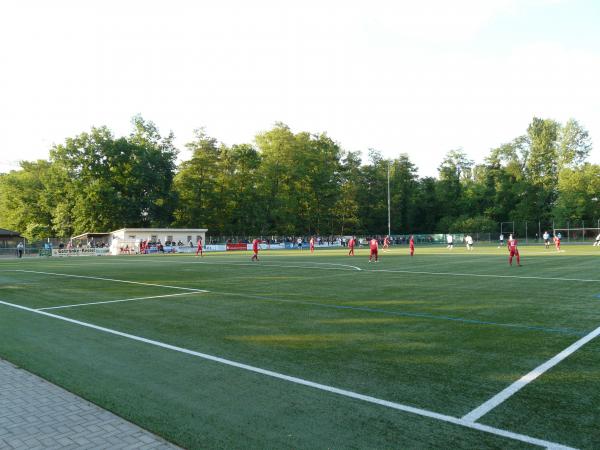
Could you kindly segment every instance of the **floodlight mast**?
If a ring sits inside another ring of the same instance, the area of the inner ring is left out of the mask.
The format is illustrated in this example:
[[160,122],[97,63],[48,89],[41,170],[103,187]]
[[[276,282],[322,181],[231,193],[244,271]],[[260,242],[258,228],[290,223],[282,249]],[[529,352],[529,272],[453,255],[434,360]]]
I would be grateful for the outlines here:
[[388,217],[388,237],[391,237],[391,225],[390,204],[390,161],[388,160],[387,181],[387,197]]

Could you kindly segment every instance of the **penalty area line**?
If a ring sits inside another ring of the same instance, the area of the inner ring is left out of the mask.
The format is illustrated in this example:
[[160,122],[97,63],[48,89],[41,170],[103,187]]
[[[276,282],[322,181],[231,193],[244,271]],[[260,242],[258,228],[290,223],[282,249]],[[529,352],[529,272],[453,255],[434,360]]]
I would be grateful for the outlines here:
[[39,311],[71,308],[84,306],[99,305],[106,304],[127,302],[134,301],[152,299],[156,299],[197,294],[203,294],[209,291],[205,291],[203,292],[188,292],[173,294],[162,295],[142,297],[124,299],[105,301],[75,304],[57,306],[51,307],[39,308],[35,309]]
[[11,303],[0,301],[0,304],[17,309],[22,310],[67,322],[77,325],[169,350],[193,356],[210,361],[297,384],[377,405],[465,427],[523,442],[547,448],[562,449],[572,449],[560,444],[504,430],[427,410],[377,398],[295,377],[215,356],[126,333],[89,323]]
[[466,273],[438,272],[420,271],[416,271],[396,269],[374,269],[370,270],[364,270],[364,272],[376,272],[397,273],[423,275],[444,276],[477,277],[492,278],[524,279],[529,280],[529,279],[551,281],[571,281],[595,283],[600,283],[600,279],[586,279],[570,278],[548,277],[525,276],[511,275],[482,274]]
[[89,276],[69,274],[48,272],[27,270],[8,270],[11,272],[16,272],[49,275],[67,277],[86,279],[98,280],[140,285],[147,286],[159,287],[171,289],[183,290],[193,292],[202,292],[207,293],[207,290],[177,286],[165,285],[153,283],[140,282],[100,277]]
[[575,352],[590,341],[600,335],[600,326],[574,343],[552,358],[534,369],[475,409],[463,417],[463,420],[470,422],[475,422],[509,398],[530,383],[539,377],[547,371]]

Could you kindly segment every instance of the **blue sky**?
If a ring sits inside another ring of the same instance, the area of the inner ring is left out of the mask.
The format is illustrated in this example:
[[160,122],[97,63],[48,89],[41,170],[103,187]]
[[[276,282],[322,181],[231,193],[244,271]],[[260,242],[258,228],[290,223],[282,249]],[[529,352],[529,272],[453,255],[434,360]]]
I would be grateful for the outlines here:
[[[477,162],[481,162],[490,149],[523,134],[534,115],[564,122],[572,117],[589,130],[594,141],[600,140],[600,2],[585,0],[520,0],[344,1],[281,2],[276,0],[211,2],[108,1],[95,3],[59,0],[54,2],[35,1],[5,3],[0,6],[0,55],[4,67],[0,74],[0,172],[16,168],[19,159],[47,158],[50,146],[93,126],[106,125],[118,135],[128,133],[130,117],[139,113],[156,123],[164,133],[174,130],[183,160],[189,157],[183,145],[193,138],[193,130],[203,126],[208,134],[228,144],[252,142],[254,135],[281,120],[295,131],[326,132],[347,150],[375,148],[391,158],[406,152],[424,175],[434,175],[446,151],[461,147]],[[600,151],[594,148],[590,160],[600,163]]]

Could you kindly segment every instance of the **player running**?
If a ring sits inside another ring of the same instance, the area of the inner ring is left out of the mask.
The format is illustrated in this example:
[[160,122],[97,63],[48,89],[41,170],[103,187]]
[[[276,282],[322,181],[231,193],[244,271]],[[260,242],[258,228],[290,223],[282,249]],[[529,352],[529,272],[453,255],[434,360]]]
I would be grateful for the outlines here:
[[596,237],[595,241],[593,245],[593,246],[597,246],[600,247],[600,235],[599,233]]
[[356,240],[354,236],[352,236],[348,242],[349,252],[348,251],[348,256],[354,256],[354,251]]
[[390,242],[390,238],[389,235],[385,237],[383,243],[383,250],[386,251],[389,247]]
[[449,234],[447,236],[447,249],[453,250],[453,235]]
[[560,234],[559,236],[558,234],[554,236],[554,241],[555,247],[557,251],[560,251],[560,245],[561,241]]
[[260,243],[259,239],[254,239],[252,243],[253,256],[251,257],[251,261],[258,261],[259,243]]
[[371,263],[373,256],[376,262],[378,262],[378,243],[377,239],[373,238],[369,241],[370,249],[369,263]]
[[412,234],[409,239],[409,244],[410,254],[411,258],[414,254],[415,247],[414,244],[414,238]]
[[314,253],[315,247],[315,242],[314,237],[311,236],[309,243],[310,251],[312,253]]
[[203,251],[202,240],[203,239],[199,238],[197,244],[197,246],[196,257],[198,257],[199,252],[201,257],[203,256]]
[[517,265],[521,267],[520,260],[520,256],[517,245],[517,240],[513,238],[513,235],[511,234],[508,240],[509,260],[509,265],[512,266],[512,261],[514,256],[516,255],[517,261]]

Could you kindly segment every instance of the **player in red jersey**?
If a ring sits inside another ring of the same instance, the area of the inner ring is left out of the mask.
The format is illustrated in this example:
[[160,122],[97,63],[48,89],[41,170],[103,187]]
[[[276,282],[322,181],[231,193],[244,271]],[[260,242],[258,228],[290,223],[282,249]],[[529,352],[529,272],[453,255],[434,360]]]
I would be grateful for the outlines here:
[[311,236],[310,241],[309,239],[309,244],[310,252],[313,253],[314,253],[315,247],[315,242],[314,237]]
[[387,250],[389,247],[390,242],[390,238],[389,235],[385,237],[383,243],[383,250]]
[[254,239],[252,243],[253,256],[251,258],[252,261],[258,261],[259,243],[260,243],[259,239]]
[[354,249],[356,241],[354,236],[352,236],[348,242],[349,251],[348,256],[354,256]]
[[521,267],[520,261],[520,257],[517,245],[517,241],[511,234],[508,240],[509,260],[509,265],[513,266],[512,265],[512,261],[514,256],[516,255],[517,261],[517,265]]
[[203,239],[199,238],[197,244],[197,248],[196,255],[197,257],[199,252],[201,257],[202,255],[203,257],[203,253],[202,240]]
[[374,256],[375,262],[378,262],[378,243],[377,239],[373,238],[369,241],[370,249],[369,264],[371,261]]
[[410,256],[412,257],[414,254],[414,238],[411,234],[409,241]]
[[557,251],[560,251],[560,246],[561,240],[559,236],[557,235],[555,236],[554,237],[554,241],[555,247]]

